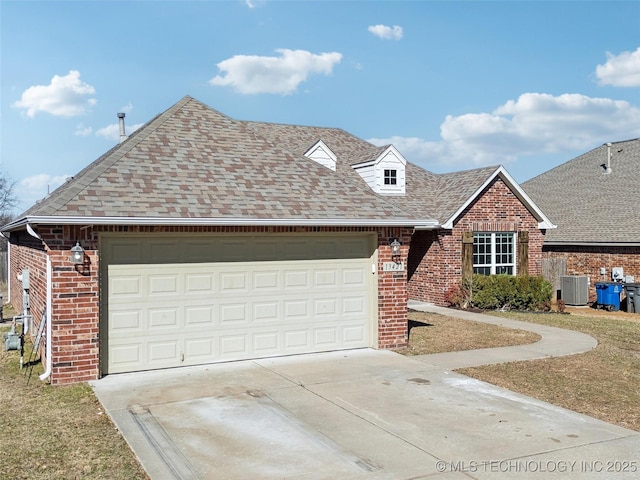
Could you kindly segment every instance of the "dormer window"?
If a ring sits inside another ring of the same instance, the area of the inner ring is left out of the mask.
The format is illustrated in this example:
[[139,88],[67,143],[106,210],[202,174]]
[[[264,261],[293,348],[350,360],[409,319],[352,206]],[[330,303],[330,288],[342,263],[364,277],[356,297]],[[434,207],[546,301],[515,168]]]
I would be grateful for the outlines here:
[[390,145],[382,150],[377,157],[357,164],[353,164],[352,166],[366,182],[370,186],[373,191],[382,195],[404,195],[406,182],[406,160],[394,146]]
[[385,169],[384,172],[384,184],[387,185],[397,185],[397,170],[393,169]]

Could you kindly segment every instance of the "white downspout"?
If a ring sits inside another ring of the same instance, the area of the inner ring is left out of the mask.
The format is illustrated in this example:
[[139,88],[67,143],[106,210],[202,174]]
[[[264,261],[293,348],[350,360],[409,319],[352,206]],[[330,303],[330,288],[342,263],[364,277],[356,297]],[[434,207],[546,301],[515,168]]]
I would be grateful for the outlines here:
[[46,291],[46,363],[45,372],[39,376],[41,381],[48,379],[51,374],[52,368],[52,327],[51,323],[52,313],[52,269],[50,256],[47,254]]

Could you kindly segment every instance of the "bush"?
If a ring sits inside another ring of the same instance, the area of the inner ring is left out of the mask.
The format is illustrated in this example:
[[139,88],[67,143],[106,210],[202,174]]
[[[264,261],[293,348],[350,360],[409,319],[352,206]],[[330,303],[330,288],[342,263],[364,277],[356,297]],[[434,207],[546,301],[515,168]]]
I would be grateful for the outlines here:
[[541,276],[481,275],[474,275],[470,286],[467,290],[470,294],[470,305],[479,308],[489,310],[493,309],[512,310],[535,311],[549,311],[552,294],[552,285]]
[[471,302],[471,282],[463,279],[460,284],[453,285],[445,294],[445,302],[451,307],[464,309],[468,308]]

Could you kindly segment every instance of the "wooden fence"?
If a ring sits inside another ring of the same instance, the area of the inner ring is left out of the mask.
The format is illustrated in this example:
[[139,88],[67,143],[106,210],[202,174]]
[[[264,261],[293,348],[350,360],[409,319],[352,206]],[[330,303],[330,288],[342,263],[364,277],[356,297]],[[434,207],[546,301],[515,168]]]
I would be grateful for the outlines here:
[[542,272],[544,278],[552,283],[554,294],[557,300],[560,298],[562,285],[560,277],[567,275],[567,263],[565,258],[551,257],[553,258],[543,258],[542,265]]

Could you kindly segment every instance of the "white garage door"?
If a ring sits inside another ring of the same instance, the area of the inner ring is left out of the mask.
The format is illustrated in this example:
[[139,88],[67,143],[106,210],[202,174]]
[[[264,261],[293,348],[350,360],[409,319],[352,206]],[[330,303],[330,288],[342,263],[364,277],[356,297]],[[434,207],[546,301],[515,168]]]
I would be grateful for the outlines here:
[[374,344],[377,310],[375,299],[371,235],[326,237],[322,236],[286,236],[149,239],[145,238],[105,238],[102,245],[107,266],[108,289],[107,358],[102,360],[104,373],[116,373],[233,360],[364,347]]

